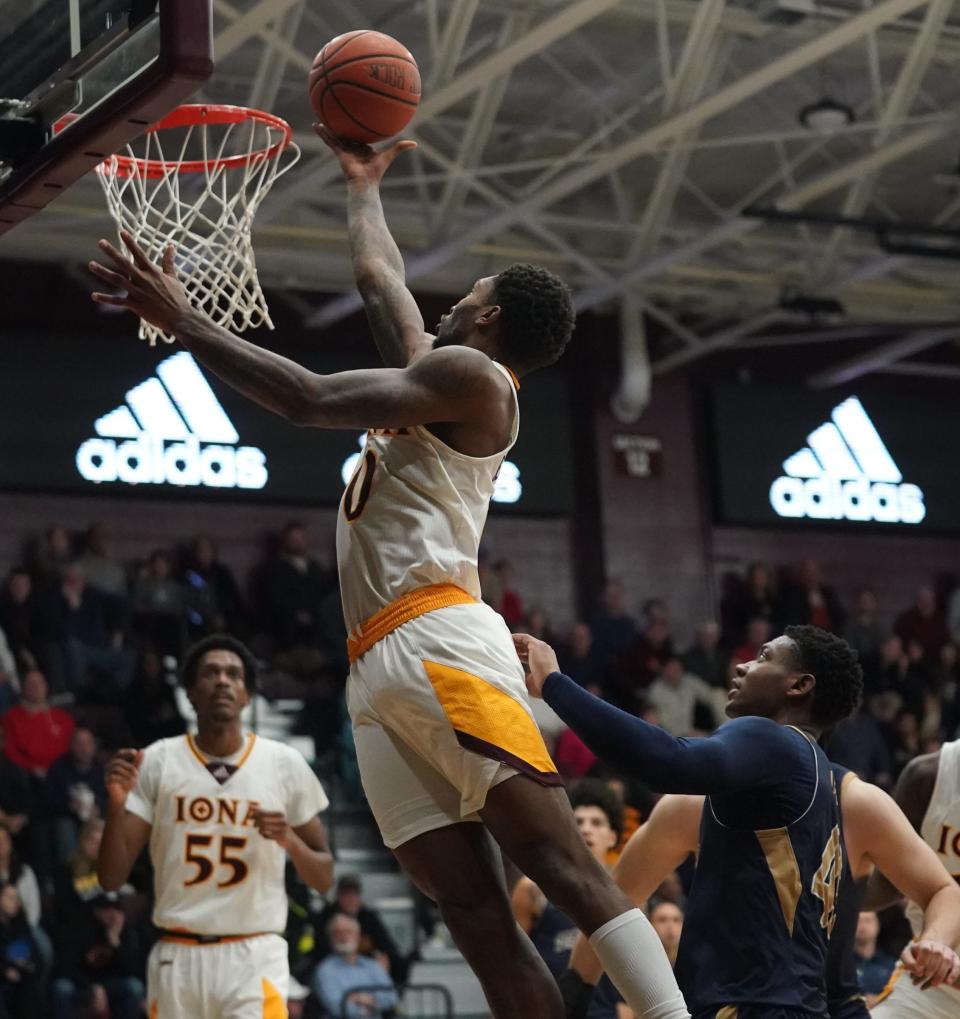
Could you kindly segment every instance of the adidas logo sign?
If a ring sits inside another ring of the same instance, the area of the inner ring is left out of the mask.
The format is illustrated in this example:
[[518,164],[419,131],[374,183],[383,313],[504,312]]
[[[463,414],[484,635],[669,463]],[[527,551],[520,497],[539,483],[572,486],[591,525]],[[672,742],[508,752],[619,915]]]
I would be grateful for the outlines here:
[[268,479],[265,453],[256,447],[238,446],[239,436],[191,354],[183,350],[159,363],[155,375],[126,392],[125,403],[96,420],[94,427],[98,437],[86,440],[76,452],[76,466],[82,478],[93,483],[116,482],[133,485],[144,484],[218,488],[263,489]]
[[809,444],[783,462],[785,474],[774,481],[769,491],[770,505],[780,517],[919,524],[926,515],[923,492],[918,486],[903,482],[902,475],[861,403],[856,397],[850,397],[831,411],[831,420],[814,430],[808,437]]

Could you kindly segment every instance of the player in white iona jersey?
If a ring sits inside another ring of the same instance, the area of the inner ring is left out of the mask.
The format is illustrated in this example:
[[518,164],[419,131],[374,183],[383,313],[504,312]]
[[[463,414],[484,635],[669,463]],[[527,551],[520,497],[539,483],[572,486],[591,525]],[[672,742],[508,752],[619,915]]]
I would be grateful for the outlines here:
[[104,240],[99,246],[114,268],[91,263],[93,273],[123,294],[96,294],[95,300],[131,310],[174,335],[196,358],[238,391],[300,426],[372,430],[339,512],[338,548],[351,662],[348,699],[364,787],[386,843],[421,890],[437,902],[455,941],[479,977],[496,1019],[564,1019],[564,1002],[549,971],[513,920],[499,859],[483,827],[544,893],[591,938],[607,972],[638,1017],[681,1019],[688,1014],[660,941],[643,914],[630,903],[586,848],[527,702],[523,676],[504,622],[478,599],[477,550],[498,468],[518,435],[518,378],[559,359],[573,329],[570,292],[551,272],[520,264],[479,281],[441,320],[436,336],[425,333],[423,318],[405,284],[402,257],[385,223],[379,196],[380,179],[397,154],[414,144],[401,141],[379,153],[365,146],[346,146],[318,127],[340,161],[347,181],[349,226],[354,271],[385,368],[320,376],[228,332],[191,307],[176,274],[174,249],[165,251],[162,270],[151,263],[128,234],[123,236],[130,260]]
[[[960,882],[960,739],[944,744],[939,752],[916,758],[906,766],[896,786],[894,797],[924,841],[932,848],[955,881]],[[880,1001],[871,1012],[872,1019],[960,1019],[960,989],[957,984],[921,990],[898,965]],[[924,916],[915,903],[908,902],[907,914],[915,935],[919,934]],[[879,876],[874,876],[869,898],[879,891],[892,891]]]
[[288,855],[304,882],[324,892],[332,881],[332,860],[318,813],[327,808],[327,795],[300,753],[278,742],[242,731],[240,716],[256,683],[255,662],[243,643],[217,634],[194,645],[184,658],[183,683],[198,720],[198,733],[161,740],[140,751],[120,750],[107,768],[108,811],[98,864],[99,879],[106,890],[121,886],[140,852],[147,843],[154,872],[154,922],[162,932],[148,963],[149,1019],[283,1019],[289,978],[287,946],[283,936],[288,914],[284,872]]

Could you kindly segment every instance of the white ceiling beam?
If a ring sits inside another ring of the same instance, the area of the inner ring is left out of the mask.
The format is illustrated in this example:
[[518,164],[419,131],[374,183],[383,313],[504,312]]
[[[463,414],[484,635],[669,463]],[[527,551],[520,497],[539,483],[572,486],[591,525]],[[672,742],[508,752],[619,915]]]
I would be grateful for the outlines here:
[[433,67],[430,84],[434,88],[447,84],[454,75],[462,57],[468,36],[479,6],[479,0],[454,0],[452,9],[448,15],[438,49],[438,58]]
[[[422,99],[415,121],[407,133],[416,138],[418,130],[431,120],[554,43],[617,5],[621,0],[576,0],[509,45],[474,64],[436,92]],[[264,205],[261,217],[271,221],[297,201],[314,193],[337,178],[340,170],[321,142],[306,138],[302,147],[306,151],[319,151],[322,159],[310,164],[282,189],[275,190]],[[214,0],[220,4],[226,0]]]
[[[872,172],[922,149],[955,131],[955,122],[933,124],[913,132],[834,170],[830,171],[780,197],[775,204],[780,209],[795,210],[842,187],[866,173]],[[576,295],[577,310],[584,310],[619,294],[625,289],[659,274],[672,265],[684,261],[759,228],[763,224],[761,220],[733,217],[689,242],[641,261],[610,284],[600,284]]]
[[[268,43],[260,59],[248,100],[248,105],[254,108],[268,111],[273,109],[282,84],[288,61],[287,54]],[[291,46],[297,34],[304,12],[302,4],[290,8],[276,20],[276,33]]]
[[923,350],[929,349],[960,336],[960,325],[945,327],[919,331],[900,339],[888,343],[814,375],[809,380],[809,385],[814,388],[821,389],[844,384],[871,372],[883,368]]
[[[492,81],[477,94],[466,130],[462,138],[455,162],[460,171],[476,166],[482,158],[483,152],[492,133],[510,81],[511,71],[506,72]],[[457,218],[469,191],[469,186],[459,173],[448,180],[439,203],[436,219],[442,232],[440,236],[446,236],[457,227]],[[505,17],[497,48],[506,45],[509,39],[526,32],[530,19],[530,12],[518,12]]]
[[252,37],[258,35],[274,46],[286,53],[290,60],[295,54],[310,65],[310,61],[279,35],[267,27],[271,22],[275,22],[292,7],[303,4],[305,0],[262,0],[243,13],[226,0],[214,0],[214,10],[229,20],[230,25],[216,36],[214,44],[215,59],[219,62],[236,50]]
[[[931,0],[921,26],[910,51],[904,61],[889,97],[880,114],[874,141],[875,146],[883,145],[891,136],[897,126],[909,113],[935,55],[937,43],[942,34],[949,15],[955,4],[955,0]],[[861,217],[868,207],[876,187],[878,175],[874,173],[860,178],[851,185],[843,205],[843,215],[853,218]],[[849,231],[839,228],[833,231],[822,255],[823,279],[830,279],[835,271],[838,251]]]
[[943,364],[920,362],[905,362],[884,366],[876,369],[879,373],[913,377],[944,379],[960,379],[960,365]]
[[[523,206],[506,209],[451,240],[409,260],[407,267],[407,280],[416,280],[451,260],[473,245],[509,228],[532,213],[548,207],[657,147],[666,140],[676,138],[795,73],[842,49],[884,23],[923,5],[924,0],[883,0],[876,6],[793,51],[783,55],[687,108],[663,120],[591,163],[571,171],[546,186],[537,194],[527,196]],[[344,317],[361,307],[360,296],[350,294],[336,300]]]
[[788,319],[788,313],[780,309],[767,309],[757,315],[742,321],[703,340],[695,347],[690,347],[660,359],[653,366],[654,375],[661,375],[700,357],[726,347],[734,346],[742,339]]

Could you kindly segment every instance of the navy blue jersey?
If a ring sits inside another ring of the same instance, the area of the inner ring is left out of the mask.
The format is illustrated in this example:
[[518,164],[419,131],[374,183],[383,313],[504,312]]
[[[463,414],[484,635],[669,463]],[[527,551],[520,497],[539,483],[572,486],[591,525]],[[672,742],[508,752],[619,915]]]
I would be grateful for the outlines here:
[[[568,969],[569,960],[579,932],[576,926],[568,916],[548,902],[529,936],[537,951],[544,960],[556,979]],[[604,975],[593,994],[586,1019],[616,1019],[616,1005],[624,1000],[609,979]]]
[[[826,975],[830,1019],[868,1019],[869,1014],[858,981],[854,950],[856,930],[866,888],[866,878],[858,883],[854,879],[844,844],[843,864],[837,902],[837,916],[828,948]],[[845,779],[856,777],[845,768],[835,763],[831,763],[840,811],[840,831],[843,838],[842,796]]]
[[[756,824],[756,819],[772,816],[769,805],[748,804],[757,794],[752,791],[714,794],[707,798],[702,816],[699,862],[688,902],[676,968],[678,980],[694,1019],[712,1019],[725,1008],[750,1005],[754,1014],[824,1017],[828,1016],[825,974],[828,943],[834,924],[843,858],[838,805],[828,759],[812,739],[795,728],[777,727],[790,738],[795,755],[794,789],[779,789],[777,798],[803,805],[787,822],[776,827]],[[781,737],[770,749],[782,753],[787,749]]]

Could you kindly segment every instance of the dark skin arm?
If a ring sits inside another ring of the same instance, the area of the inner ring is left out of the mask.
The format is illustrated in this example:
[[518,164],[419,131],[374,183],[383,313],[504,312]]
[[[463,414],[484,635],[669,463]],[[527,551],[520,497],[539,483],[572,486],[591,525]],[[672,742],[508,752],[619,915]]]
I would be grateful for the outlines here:
[[486,355],[467,347],[451,347],[429,352],[405,368],[362,370],[322,376],[230,333],[190,306],[185,290],[176,276],[174,247],[166,249],[162,268],[153,264],[126,231],[121,234],[131,257],[127,258],[104,239],[98,246],[114,265],[113,270],[93,261],[89,267],[96,277],[125,294],[94,293],[94,301],[127,309],[176,337],[194,356],[238,392],[296,424],[328,428],[402,427],[443,424],[444,439],[465,455],[489,456],[505,448],[514,404],[510,386]]
[[385,365],[392,367],[405,367],[431,349],[433,336],[425,333],[423,317],[406,285],[404,263],[399,249],[386,224],[379,192],[379,182],[398,154],[417,147],[414,141],[401,140],[378,152],[369,146],[340,140],[322,124],[317,124],[314,129],[339,160],[348,188],[348,225],[354,275],[362,298],[374,339]]
[[136,784],[143,751],[122,748],[111,759],[105,772],[105,783],[108,796],[104,830],[97,862],[97,872],[101,886],[107,891],[116,891],[126,882],[137,859],[149,840],[151,826],[140,817],[125,809],[126,797]]
[[[892,795],[895,801],[916,831],[920,832],[925,814],[932,796],[937,774],[938,758],[935,753],[914,758],[902,771]],[[863,909],[868,910],[881,910],[903,899],[900,891],[878,871],[874,870],[869,879]]]

